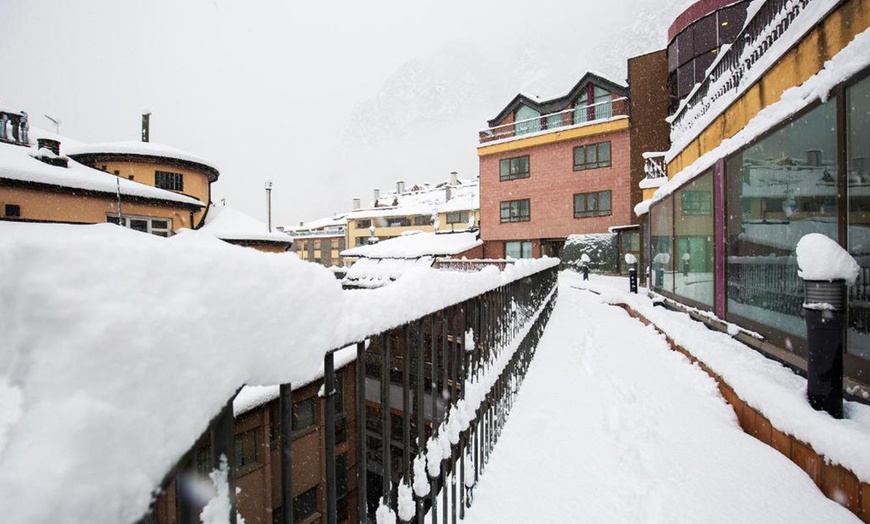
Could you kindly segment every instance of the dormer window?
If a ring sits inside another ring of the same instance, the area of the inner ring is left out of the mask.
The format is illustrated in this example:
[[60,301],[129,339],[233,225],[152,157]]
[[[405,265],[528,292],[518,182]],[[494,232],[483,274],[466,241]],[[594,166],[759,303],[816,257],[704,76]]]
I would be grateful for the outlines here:
[[515,135],[521,135],[536,132],[541,130],[540,112],[527,106],[520,106],[516,113],[515,120]]
[[612,100],[611,93],[605,89],[595,86],[587,86],[582,93],[577,99],[575,103],[574,119],[575,123],[580,123],[594,120],[612,118]]

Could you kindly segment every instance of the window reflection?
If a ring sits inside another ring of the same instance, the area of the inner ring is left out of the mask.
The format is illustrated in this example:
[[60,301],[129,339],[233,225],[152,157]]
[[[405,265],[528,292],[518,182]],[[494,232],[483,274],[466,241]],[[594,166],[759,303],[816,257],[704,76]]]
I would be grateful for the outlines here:
[[728,313],[751,319],[764,325],[804,338],[806,329],[802,316],[803,285],[797,275],[797,265],[793,250],[801,237],[809,233],[821,233],[837,239],[836,178],[838,172],[835,130],[835,100],[830,100],[728,159],[726,167],[727,195],[727,277]]
[[683,186],[676,194],[674,203],[677,207],[674,217],[675,224],[676,254],[674,278],[674,293],[709,306],[713,307],[714,287],[713,275],[714,267],[714,253],[713,240],[714,230],[712,209],[713,191],[713,175],[711,170]]
[[848,224],[847,234],[849,251],[861,267],[858,280],[850,289],[848,347],[846,351],[870,359],[870,175],[867,160],[870,155],[870,143],[867,138],[870,134],[870,76],[846,90],[847,119],[847,164]]
[[673,278],[673,197],[668,197],[651,209],[650,244],[652,256],[651,265],[651,286],[657,290],[674,291]]

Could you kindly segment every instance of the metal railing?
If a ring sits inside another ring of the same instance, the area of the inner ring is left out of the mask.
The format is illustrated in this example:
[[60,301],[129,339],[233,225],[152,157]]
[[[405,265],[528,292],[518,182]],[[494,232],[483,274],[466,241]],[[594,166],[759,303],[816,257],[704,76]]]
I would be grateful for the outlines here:
[[665,153],[659,152],[643,154],[644,162],[644,171],[647,179],[656,179],[667,178],[667,174],[665,160]]
[[681,137],[693,130],[699,120],[709,112],[720,98],[731,92],[739,89],[745,84],[744,80],[754,68],[761,58],[765,56],[774,43],[783,36],[795,20],[813,0],[767,0],[747,24],[731,46],[722,48],[720,57],[702,83],[698,84],[681,104],[671,118],[672,142],[678,142]]
[[562,128],[610,119],[616,116],[628,116],[628,100],[625,96],[624,97],[567,109],[559,112],[547,114],[484,129],[479,132],[479,140],[481,144],[489,142]]
[[478,271],[486,267],[496,267],[500,270],[504,270],[508,266],[516,261],[512,259],[466,259],[440,258],[435,261],[433,268],[443,270],[473,272]]
[[10,143],[16,145],[29,146],[29,125],[27,113],[23,111],[9,111],[0,109],[0,142]]
[[[372,334],[356,344],[355,390],[356,420],[356,523],[375,522],[371,509],[378,503],[397,509],[399,484],[412,485],[414,464],[434,439],[449,439],[449,456],[442,455],[438,475],[427,475],[428,493],[412,496],[416,510],[414,518],[400,522],[456,523],[471,504],[473,490],[492,453],[556,301],[557,267],[550,267],[388,330]],[[325,354],[322,392],[324,424],[323,452],[325,460],[323,521],[330,524],[338,522],[336,449],[335,373],[336,349]],[[278,398],[281,513],[277,519],[283,524],[294,524],[293,473],[293,385],[281,384]],[[236,523],[232,398],[208,428],[213,465],[227,460],[230,504],[230,522]],[[194,465],[195,447],[182,458],[163,483],[164,491],[174,479],[178,524],[198,523],[202,503],[182,480]],[[368,479],[377,477],[380,472],[380,488],[368,487]],[[377,420],[367,421],[369,409],[376,406]],[[397,416],[401,419],[399,437],[394,423]],[[367,426],[377,428],[371,440]],[[369,442],[391,443],[371,448]],[[368,499],[368,493],[378,494],[378,501]]]

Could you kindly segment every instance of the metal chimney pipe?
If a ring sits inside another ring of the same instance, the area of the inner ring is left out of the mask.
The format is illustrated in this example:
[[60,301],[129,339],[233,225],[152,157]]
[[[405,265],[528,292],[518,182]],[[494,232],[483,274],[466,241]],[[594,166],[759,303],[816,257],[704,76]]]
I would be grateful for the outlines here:
[[458,172],[454,171],[453,170],[450,174],[450,185],[458,185]]
[[360,198],[353,198],[352,205],[352,209],[355,210],[359,210],[361,205],[361,201]]
[[376,203],[379,198],[380,196],[380,190],[379,188],[375,188],[374,191],[374,199]]
[[405,192],[405,185],[404,181],[399,180],[401,181],[397,181],[397,194],[401,194]]
[[151,112],[146,110],[142,115],[142,121],[141,138],[142,142],[149,142],[150,138],[150,118]]

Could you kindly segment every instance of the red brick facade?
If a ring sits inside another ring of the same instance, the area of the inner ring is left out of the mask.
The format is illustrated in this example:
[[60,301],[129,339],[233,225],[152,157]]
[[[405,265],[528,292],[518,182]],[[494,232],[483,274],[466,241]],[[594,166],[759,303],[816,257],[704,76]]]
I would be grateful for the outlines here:
[[[504,257],[504,241],[532,240],[532,256],[541,256],[541,240],[564,240],[568,235],[578,233],[604,233],[612,226],[633,224],[634,217],[631,206],[630,145],[629,130],[624,130],[559,142],[532,146],[480,157],[481,211],[481,237],[485,242],[485,256],[493,258]],[[574,194],[611,190],[611,216],[574,218]],[[606,142],[611,144],[611,167],[574,171],[574,147]],[[500,223],[500,201],[530,199],[530,220],[526,222]],[[500,181],[499,164],[501,159],[518,157],[529,155],[529,178]]]

